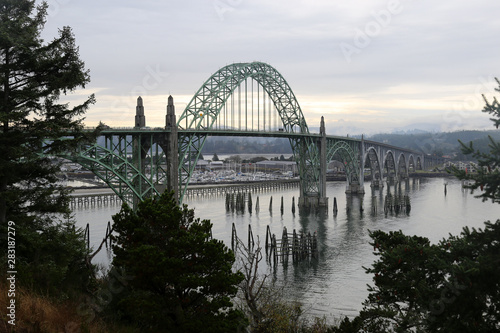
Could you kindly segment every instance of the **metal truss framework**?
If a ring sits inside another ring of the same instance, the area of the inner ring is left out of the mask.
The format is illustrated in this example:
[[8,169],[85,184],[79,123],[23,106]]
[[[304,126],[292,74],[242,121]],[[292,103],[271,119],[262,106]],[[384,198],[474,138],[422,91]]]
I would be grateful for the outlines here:
[[208,135],[207,131],[213,130],[224,106],[228,99],[243,82],[250,78],[256,81],[268,95],[280,116],[284,132],[306,134],[302,136],[290,136],[289,139],[295,159],[297,163],[301,181],[301,187],[303,195],[314,195],[319,193],[319,150],[314,140],[309,134],[309,130],[298,102],[293,92],[286,81],[279,72],[270,65],[260,62],[236,63],[222,68],[214,74],[205,82],[194,96],[178,120],[177,124],[180,133],[184,130],[195,130],[197,133],[179,134],[179,167],[180,183],[183,187],[181,191],[181,201],[184,194],[205,142]]
[[107,148],[96,145],[81,147],[76,154],[60,156],[80,164],[85,168],[93,172],[97,177],[101,179],[125,202],[132,208],[134,200],[141,201],[152,195],[155,187],[151,180],[125,156]]
[[126,203],[131,207],[136,207],[137,203],[149,197],[160,194],[163,188],[157,184],[164,184],[166,172],[163,166],[165,159],[163,151],[160,146],[161,136],[132,130],[119,134],[104,134],[105,140],[104,146],[87,144],[81,145],[75,153],[59,156],[77,163],[92,172],[103,181]]
[[[281,74],[268,64],[257,62],[232,64],[221,69],[211,76],[201,87],[189,103],[177,122],[177,127],[168,125],[164,128],[150,129],[146,128],[110,129],[101,131],[106,141],[104,146],[95,145],[82,145],[77,153],[68,154],[63,157],[80,164],[108,184],[123,201],[134,207],[140,201],[163,192],[172,179],[179,179],[179,201],[181,203],[207,137],[213,135],[267,136],[285,137],[289,139],[298,168],[301,182],[301,196],[312,197],[323,195],[321,168],[326,169],[320,160],[323,155],[327,162],[334,159],[342,162],[345,167],[347,183],[362,189],[364,176],[364,166],[369,165],[373,176],[377,175],[381,179],[407,175],[410,168],[419,169],[432,165],[434,161],[430,161],[421,154],[361,139],[326,136],[324,131],[319,135],[310,133],[301,109],[293,92]],[[267,95],[274,106],[281,122],[280,128],[275,133],[264,125],[264,131],[252,131],[230,128],[222,130],[217,122],[229,98],[237,91],[241,94],[241,86],[247,87],[247,79],[255,80]],[[179,164],[172,168],[167,167],[169,159],[176,159],[177,151]],[[173,142],[178,143],[178,148],[168,146]]]

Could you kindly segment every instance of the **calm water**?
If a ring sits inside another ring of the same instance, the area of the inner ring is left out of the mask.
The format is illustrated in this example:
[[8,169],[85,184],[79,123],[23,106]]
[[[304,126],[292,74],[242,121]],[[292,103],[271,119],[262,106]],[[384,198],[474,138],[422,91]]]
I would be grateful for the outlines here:
[[[327,193],[330,199],[329,210],[325,213],[299,214],[297,209],[295,216],[291,211],[292,198],[298,201],[299,188],[265,193],[252,193],[254,205],[258,196],[260,212],[240,214],[225,211],[225,196],[187,198],[186,203],[195,210],[195,215],[202,219],[210,219],[213,224],[213,236],[224,241],[230,247],[232,223],[236,226],[238,236],[243,240],[247,239],[249,223],[252,227],[255,238],[259,237],[264,246],[266,229],[269,224],[272,233],[280,236],[284,226],[290,232],[294,229],[318,234],[319,248],[319,260],[312,262],[272,266],[262,264],[262,273],[273,275],[290,296],[303,302],[308,313],[321,316],[325,315],[329,320],[344,315],[352,316],[356,315],[367,295],[366,284],[371,283],[371,276],[366,275],[362,266],[369,267],[375,259],[370,245],[369,230],[402,230],[405,234],[424,236],[435,242],[450,234],[459,234],[464,226],[483,228],[483,221],[500,219],[500,205],[482,201],[461,188],[460,182],[452,179],[435,178],[410,180],[406,185],[402,183],[401,192],[410,194],[411,202],[411,215],[385,216],[383,209],[383,202],[389,188],[393,195],[396,188],[386,186],[380,190],[372,191],[367,181],[364,196],[346,196],[345,191],[345,182],[331,182],[327,184]],[[107,205],[75,209],[76,218],[80,226],[91,225],[91,242],[95,247],[104,236],[107,223],[119,209],[119,205]],[[109,254],[103,251],[96,258],[97,262],[105,264],[109,262]],[[339,210],[336,217],[333,213],[333,200],[336,196]],[[281,195],[284,199],[284,215],[280,214]],[[268,205],[272,196],[273,203],[271,212]],[[447,194],[444,193],[444,183],[447,183]]]

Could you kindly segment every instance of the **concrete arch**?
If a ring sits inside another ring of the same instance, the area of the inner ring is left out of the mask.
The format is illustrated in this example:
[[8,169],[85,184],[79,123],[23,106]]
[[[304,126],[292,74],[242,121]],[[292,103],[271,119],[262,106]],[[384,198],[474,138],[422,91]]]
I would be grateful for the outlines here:
[[415,158],[413,154],[411,154],[409,155],[408,164],[408,172],[414,172],[416,171]]
[[327,164],[333,160],[338,160],[343,163],[345,168],[346,178],[348,185],[355,183],[359,183],[360,178],[360,174],[355,152],[348,142],[344,141],[338,141],[334,142],[329,142],[327,147],[327,151],[326,158]]
[[408,168],[407,159],[404,153],[400,153],[398,157],[397,168],[397,177],[400,178],[407,178],[408,176]]
[[383,160],[383,170],[385,173],[385,178],[389,181],[395,180],[397,176],[397,168],[395,155],[393,151],[392,150],[388,150],[385,154]]
[[369,166],[371,173],[372,185],[379,186],[381,181],[383,180],[383,166],[380,160],[379,155],[377,151],[374,147],[369,147],[366,151],[363,158],[365,162],[363,167]]
[[422,160],[420,156],[417,156],[415,168],[417,170],[423,170],[423,165]]

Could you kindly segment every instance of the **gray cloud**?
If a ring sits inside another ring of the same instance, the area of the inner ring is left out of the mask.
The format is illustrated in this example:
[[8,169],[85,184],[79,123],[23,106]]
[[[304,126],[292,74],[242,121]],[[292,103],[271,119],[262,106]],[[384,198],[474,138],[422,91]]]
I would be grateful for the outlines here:
[[[113,98],[133,100],[133,95],[143,87],[147,96],[192,95],[209,76],[221,67],[234,62],[263,61],[270,64],[283,74],[299,99],[312,95],[325,102],[349,104],[349,108],[336,111],[350,114],[365,110],[384,110],[392,120],[400,117],[410,123],[416,116],[412,112],[415,100],[432,100],[423,112],[433,115],[435,119],[445,119],[445,113],[454,111],[455,105],[492,88],[477,89],[485,85],[481,82],[498,75],[500,46],[497,40],[500,24],[496,16],[500,9],[500,2],[492,0],[445,0],[438,2],[427,0],[356,0],[348,2],[329,1],[281,0],[271,2],[260,0],[169,1],[77,0],[48,0],[51,8],[45,36],[54,36],[57,28],[66,25],[73,27],[82,57],[91,71],[92,83],[89,88],[97,90],[98,105],[86,115],[90,123],[106,116],[106,111],[115,112],[109,101]],[[374,122],[389,123],[387,119],[374,119],[372,123],[352,123],[352,129],[369,131]],[[341,45],[350,45],[353,51],[348,62]],[[162,72],[160,80],[155,81],[149,77],[152,69]],[[481,116],[477,103],[466,112]],[[394,122],[395,127],[409,125]],[[373,100],[373,109],[369,105],[368,100]],[[393,107],[396,99],[399,110]],[[308,110],[302,107],[307,119]]]

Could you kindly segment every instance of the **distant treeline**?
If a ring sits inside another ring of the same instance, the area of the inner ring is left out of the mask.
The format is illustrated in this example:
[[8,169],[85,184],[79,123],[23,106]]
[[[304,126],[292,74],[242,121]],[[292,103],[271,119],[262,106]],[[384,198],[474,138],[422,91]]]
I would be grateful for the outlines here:
[[278,154],[291,154],[292,150],[288,139],[280,138],[253,138],[231,137],[208,137],[206,142],[202,151],[203,154],[211,153],[224,154],[265,154],[269,153]]
[[496,141],[500,140],[500,131],[496,131],[462,130],[464,131],[432,133],[402,134],[377,134],[366,138],[369,140],[385,143],[396,146],[423,152],[429,154],[440,156],[448,155],[456,159],[470,159],[471,155],[466,157],[462,155],[460,148],[459,140],[467,144],[473,142],[474,147],[485,152],[489,151],[488,146],[490,142],[487,136],[491,136]]
[[[427,132],[422,133],[400,134],[378,134],[366,137],[366,139],[400,147],[414,150],[438,156],[450,155],[455,159],[470,159],[470,155],[466,158],[461,154],[459,140],[467,144],[473,142],[474,147],[485,152],[489,151],[488,146],[490,142],[487,136],[491,136],[496,141],[500,141],[500,131],[491,130],[487,131],[471,130],[462,130],[464,131],[431,133]],[[236,137],[218,137],[208,137],[202,151],[203,154],[213,153],[222,154],[289,154],[293,153],[288,139],[284,138],[258,138]],[[97,144],[104,145],[104,137],[100,137]]]

